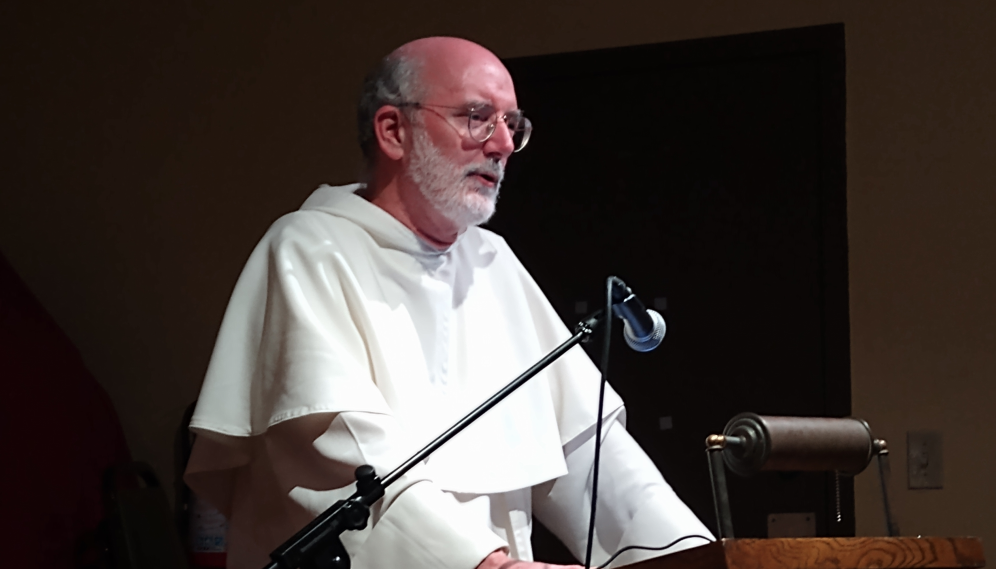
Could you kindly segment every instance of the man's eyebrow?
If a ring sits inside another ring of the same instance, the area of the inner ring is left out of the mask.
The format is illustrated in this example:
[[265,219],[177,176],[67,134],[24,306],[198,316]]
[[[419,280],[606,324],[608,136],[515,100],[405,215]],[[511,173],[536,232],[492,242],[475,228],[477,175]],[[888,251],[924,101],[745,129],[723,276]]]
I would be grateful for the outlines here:
[[[478,100],[476,101],[470,101],[465,104],[463,108],[466,110],[475,109],[480,109],[485,107],[489,107],[496,110],[499,110],[494,104],[489,101]],[[520,113],[522,112],[521,108],[516,107],[516,108],[501,112],[510,113],[516,112]]]

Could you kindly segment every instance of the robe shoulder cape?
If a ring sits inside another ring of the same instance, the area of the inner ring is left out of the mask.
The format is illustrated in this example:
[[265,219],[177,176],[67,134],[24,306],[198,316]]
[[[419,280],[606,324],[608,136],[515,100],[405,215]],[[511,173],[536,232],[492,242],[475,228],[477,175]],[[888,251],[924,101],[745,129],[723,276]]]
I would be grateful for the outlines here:
[[[322,413],[362,412],[392,417],[402,427],[390,443],[398,464],[571,336],[541,291],[502,238],[487,230],[470,227],[447,251],[434,250],[387,213],[354,194],[359,185],[338,188],[321,186],[299,210],[277,220],[255,249],[237,283],[221,327],[191,426],[196,432],[226,439],[252,438],[287,420]],[[577,346],[436,452],[427,462],[433,482],[446,491],[484,495],[526,488],[566,474],[563,447],[593,424],[597,412],[598,370]],[[234,451],[232,457],[213,457],[218,469],[234,467],[250,460]],[[617,413],[623,402],[609,388],[604,414]],[[494,456],[509,458],[495,464]]]

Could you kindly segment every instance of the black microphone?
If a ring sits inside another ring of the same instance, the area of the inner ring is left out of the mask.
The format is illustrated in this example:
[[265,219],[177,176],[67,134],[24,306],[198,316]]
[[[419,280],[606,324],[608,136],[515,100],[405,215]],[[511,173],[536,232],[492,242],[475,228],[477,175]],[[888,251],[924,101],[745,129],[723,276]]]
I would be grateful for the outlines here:
[[625,283],[616,277],[611,277],[612,283],[613,314],[624,321],[624,338],[628,346],[636,351],[647,352],[656,348],[662,343],[666,330],[666,325],[664,319],[658,312],[646,308]]

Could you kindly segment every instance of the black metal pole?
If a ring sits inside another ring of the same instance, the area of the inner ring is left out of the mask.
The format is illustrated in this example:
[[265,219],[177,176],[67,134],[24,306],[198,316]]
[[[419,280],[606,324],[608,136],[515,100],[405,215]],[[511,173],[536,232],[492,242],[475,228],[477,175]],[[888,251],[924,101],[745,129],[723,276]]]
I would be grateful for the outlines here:
[[383,479],[377,477],[370,466],[364,465],[357,469],[357,490],[347,499],[334,504],[295,535],[271,553],[271,562],[264,569],[297,569],[301,567],[315,567],[312,561],[316,558],[325,558],[330,566],[342,569],[349,569],[349,559],[338,537],[346,530],[365,528],[369,512],[369,507],[384,495],[384,489],[395,482],[411,469],[456,435],[569,350],[589,337],[604,317],[604,312],[600,311],[576,325],[573,337],[567,340],[403,463]]
[[891,475],[891,471],[889,463],[889,452],[887,446],[886,441],[879,439],[874,441],[877,453],[879,475],[882,495],[884,514],[888,536],[893,537],[899,537],[899,528],[892,511],[889,499],[887,483]]
[[717,526],[717,539],[730,538],[734,537],[731,512],[728,495],[725,473],[725,466],[723,456],[725,442],[723,435],[711,435],[707,440],[707,453]]

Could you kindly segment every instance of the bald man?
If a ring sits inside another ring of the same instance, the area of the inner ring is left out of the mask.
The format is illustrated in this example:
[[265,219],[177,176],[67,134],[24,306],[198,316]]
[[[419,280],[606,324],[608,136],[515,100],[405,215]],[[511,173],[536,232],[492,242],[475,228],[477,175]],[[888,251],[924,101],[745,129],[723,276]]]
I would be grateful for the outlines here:
[[[247,261],[226,313],[191,425],[199,435],[185,478],[195,491],[218,506],[230,519],[228,567],[263,567],[270,552],[335,501],[351,495],[355,467],[369,463],[384,475],[570,336],[538,287],[500,237],[478,227],[493,215],[508,157],[527,143],[532,126],[519,110],[511,77],[498,58],[477,44],[454,38],[428,38],[408,43],[386,57],[365,83],[358,110],[359,138],[367,166],[367,182],[343,187],[322,186],[296,211],[275,222]],[[586,545],[599,372],[578,347],[528,383],[391,487],[372,509],[369,528],[342,536],[355,568],[529,569],[549,566],[533,562],[529,535],[535,514],[581,559]],[[625,545],[661,546],[683,535],[710,533],[678,498],[625,430],[622,401],[608,390],[593,561],[600,563]],[[617,566],[652,555],[636,552],[621,556]],[[702,544],[690,539],[676,549]]]

